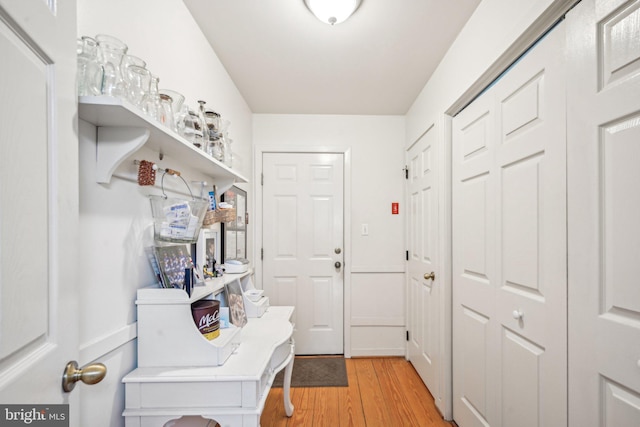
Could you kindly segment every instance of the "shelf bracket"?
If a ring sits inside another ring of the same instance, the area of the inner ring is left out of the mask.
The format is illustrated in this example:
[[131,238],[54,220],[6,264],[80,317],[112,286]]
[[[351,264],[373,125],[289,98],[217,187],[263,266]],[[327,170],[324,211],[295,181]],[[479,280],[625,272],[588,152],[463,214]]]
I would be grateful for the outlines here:
[[147,128],[139,127],[126,127],[106,126],[97,128],[96,175],[96,182],[109,184],[113,174],[117,167],[121,164],[123,160],[143,146],[150,136],[150,132]]

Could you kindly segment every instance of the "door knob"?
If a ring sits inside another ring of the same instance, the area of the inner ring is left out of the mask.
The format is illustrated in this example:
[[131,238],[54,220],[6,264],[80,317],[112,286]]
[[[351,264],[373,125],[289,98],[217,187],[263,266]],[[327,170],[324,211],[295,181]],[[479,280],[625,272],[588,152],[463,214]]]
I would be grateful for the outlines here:
[[341,252],[341,248],[335,248],[334,251],[336,254],[340,254]]
[[520,310],[514,310],[512,313],[512,317],[517,320],[519,320],[523,318],[524,313]]
[[337,261],[336,261],[334,265],[337,269],[341,267],[341,262]]
[[105,377],[107,370],[106,366],[101,363],[86,365],[79,369],[76,361],[70,361],[66,366],[63,374],[62,387],[65,392],[70,392],[74,389],[76,381],[81,381],[88,385],[92,385],[98,383]]
[[425,273],[423,277],[424,277],[425,280],[429,280],[429,279],[433,281],[434,279],[435,281],[435,276],[434,272],[429,272],[431,273]]

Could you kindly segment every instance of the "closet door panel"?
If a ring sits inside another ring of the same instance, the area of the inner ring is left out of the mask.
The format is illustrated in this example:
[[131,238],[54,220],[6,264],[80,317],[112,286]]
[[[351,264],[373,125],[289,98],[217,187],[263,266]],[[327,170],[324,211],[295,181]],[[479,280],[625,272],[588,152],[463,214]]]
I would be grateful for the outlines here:
[[[564,26],[560,24],[534,47],[491,87],[453,120],[453,205],[454,403],[454,419],[463,427],[479,421],[491,426],[566,425],[566,328],[566,138],[563,55],[564,49]],[[484,319],[483,337],[486,348],[473,348],[461,341],[472,338],[460,328],[470,328],[470,311]],[[485,410],[471,399],[465,387],[480,377],[484,378],[483,386]],[[480,369],[470,358],[484,351],[484,376],[470,371],[469,366]]]

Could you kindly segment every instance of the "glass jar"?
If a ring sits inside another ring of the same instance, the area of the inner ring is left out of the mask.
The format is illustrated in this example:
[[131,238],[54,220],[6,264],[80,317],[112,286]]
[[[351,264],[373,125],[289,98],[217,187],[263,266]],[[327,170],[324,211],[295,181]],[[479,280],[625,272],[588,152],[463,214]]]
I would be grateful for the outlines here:
[[98,34],[95,38],[98,44],[99,57],[104,69],[104,74],[102,88],[102,93],[106,95],[125,98],[127,94],[125,89],[120,66],[123,55],[125,55],[128,49],[127,45],[115,37],[103,34]]
[[206,103],[206,101],[198,100],[199,108],[197,112],[198,116],[199,126],[202,132],[202,139],[200,142],[200,148],[206,152],[209,141],[210,136],[208,127],[206,122],[204,106]]
[[160,107],[161,105],[159,121],[164,125],[170,129],[176,132],[175,120],[172,105],[173,100],[168,94],[159,94],[160,100]]

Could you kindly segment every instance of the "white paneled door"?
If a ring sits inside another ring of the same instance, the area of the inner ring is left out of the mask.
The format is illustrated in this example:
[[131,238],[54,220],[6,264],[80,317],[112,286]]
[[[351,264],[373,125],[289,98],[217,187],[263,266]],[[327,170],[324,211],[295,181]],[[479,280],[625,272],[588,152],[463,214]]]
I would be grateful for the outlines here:
[[343,336],[344,267],[343,208],[343,155],[334,153],[263,153],[263,285],[272,305],[292,305],[296,307],[294,315],[296,354],[342,354],[344,349]]
[[567,424],[567,393],[566,148],[564,45],[565,39],[564,23],[561,23],[536,45],[499,80],[453,119],[452,175],[453,245],[453,378],[454,418],[460,427],[490,426],[497,427],[563,426]]
[[592,426],[640,427],[640,168],[638,164],[640,157],[640,1],[622,1],[584,0],[568,15],[569,73],[568,95],[573,101],[568,113],[568,162],[569,325],[569,420],[572,427]]
[[[75,128],[76,103],[75,88],[76,56],[76,1],[59,2],[38,0],[0,1],[0,57],[2,61],[0,84],[0,300],[0,403],[5,404],[71,404],[72,426],[76,426],[78,418],[77,393],[65,394],[60,386],[65,363],[78,357],[77,288],[78,176],[78,140]],[[7,415],[3,410],[0,420],[5,420]]]
[[439,358],[440,326],[440,301],[439,272],[437,268],[438,236],[438,189],[437,182],[438,138],[436,125],[432,125],[407,152],[408,172],[409,230],[409,296],[408,301],[409,323],[409,338],[408,349],[409,359],[435,398],[439,397],[439,369],[442,369]]

